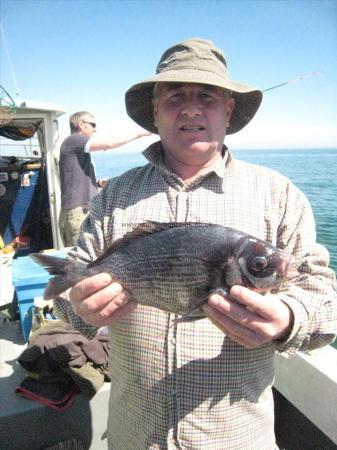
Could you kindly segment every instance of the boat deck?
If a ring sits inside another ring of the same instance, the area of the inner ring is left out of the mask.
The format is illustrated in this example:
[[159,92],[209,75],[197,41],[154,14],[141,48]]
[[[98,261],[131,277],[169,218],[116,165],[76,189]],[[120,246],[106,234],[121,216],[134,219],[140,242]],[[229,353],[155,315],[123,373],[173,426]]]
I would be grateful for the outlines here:
[[[54,445],[75,439],[81,442],[84,450],[107,450],[107,441],[101,439],[105,431],[107,418],[110,384],[106,383],[90,402],[81,393],[77,396],[74,403],[70,409],[61,413],[39,404],[23,398],[15,393],[15,387],[25,378],[25,371],[17,362],[18,357],[25,347],[19,321],[11,321],[0,319],[0,396],[1,400],[0,413],[0,440],[2,450],[42,450]],[[275,431],[279,448],[283,450],[337,450],[337,445],[332,441],[303,414],[278,391],[274,388],[275,404]],[[277,377],[284,377],[282,369],[277,368]],[[336,416],[334,408],[330,415]]]
[[17,362],[17,358],[25,347],[22,337],[20,322],[0,320],[0,396],[1,400],[0,407],[0,441],[2,450],[40,450],[75,439],[81,442],[83,449],[100,450],[108,449],[106,439],[102,440],[106,427],[110,384],[106,383],[91,401],[81,394],[77,395],[74,403],[68,411],[58,412],[35,402],[26,399],[15,393],[15,388],[25,377],[25,371]]

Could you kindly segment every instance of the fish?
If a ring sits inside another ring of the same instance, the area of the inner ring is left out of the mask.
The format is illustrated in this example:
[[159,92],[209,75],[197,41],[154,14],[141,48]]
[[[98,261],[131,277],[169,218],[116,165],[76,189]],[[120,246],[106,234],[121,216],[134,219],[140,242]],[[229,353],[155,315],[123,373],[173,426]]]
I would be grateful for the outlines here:
[[97,259],[87,264],[70,258],[61,258],[36,252],[30,255],[33,260],[44,267],[54,277],[49,280],[44,292],[44,299],[48,300],[54,298],[83,279],[99,273],[107,272],[129,292],[132,298],[141,304],[157,308],[181,316],[180,320],[184,321],[200,319],[205,317],[202,306],[206,303],[211,293],[218,292],[226,296],[232,285],[241,285],[263,293],[275,288],[285,281],[294,277],[297,273],[293,263],[293,257],[270,243],[235,229],[215,224],[203,223],[170,223],[146,222],[139,225],[115,242]]

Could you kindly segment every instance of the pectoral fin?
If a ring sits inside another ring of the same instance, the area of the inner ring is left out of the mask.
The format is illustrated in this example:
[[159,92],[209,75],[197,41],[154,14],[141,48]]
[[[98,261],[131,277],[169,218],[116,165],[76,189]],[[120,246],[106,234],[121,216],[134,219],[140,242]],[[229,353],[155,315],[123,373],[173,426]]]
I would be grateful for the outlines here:
[[174,321],[173,325],[177,323],[187,322],[191,321],[198,320],[205,318],[206,316],[202,309],[202,306],[207,303],[208,300],[211,295],[215,294],[223,296],[224,298],[229,297],[233,300],[233,298],[226,289],[222,288],[217,288],[211,291],[210,291],[206,298],[202,299],[202,300],[191,307],[185,314],[178,318],[174,320]]

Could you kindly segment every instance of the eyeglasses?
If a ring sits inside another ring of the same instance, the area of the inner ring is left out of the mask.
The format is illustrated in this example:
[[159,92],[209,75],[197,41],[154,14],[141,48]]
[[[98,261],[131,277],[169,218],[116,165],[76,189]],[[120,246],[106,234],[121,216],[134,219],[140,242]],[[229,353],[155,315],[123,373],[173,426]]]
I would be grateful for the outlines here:
[[94,122],[84,121],[83,119],[83,122],[88,124],[92,126],[94,128],[96,128],[96,123]]

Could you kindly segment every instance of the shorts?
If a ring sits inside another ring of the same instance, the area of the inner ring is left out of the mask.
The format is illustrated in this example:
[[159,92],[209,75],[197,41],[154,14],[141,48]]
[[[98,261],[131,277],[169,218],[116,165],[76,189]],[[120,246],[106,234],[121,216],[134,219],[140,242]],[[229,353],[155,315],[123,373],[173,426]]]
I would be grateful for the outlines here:
[[89,210],[88,208],[78,207],[77,208],[67,209],[62,208],[60,213],[59,220],[59,226],[60,232],[63,242],[66,247],[73,246],[75,245],[80,233],[81,224],[84,220],[88,214]]

